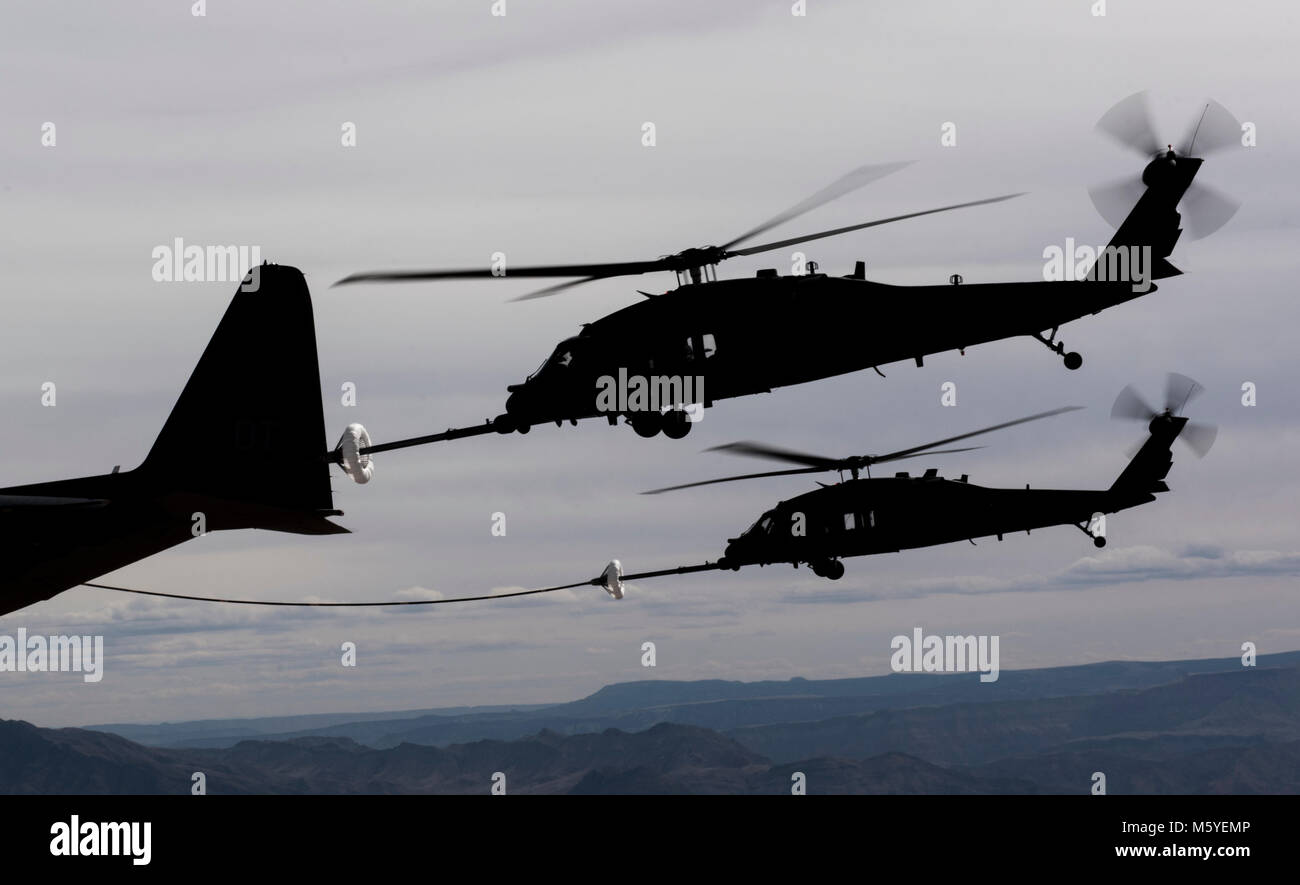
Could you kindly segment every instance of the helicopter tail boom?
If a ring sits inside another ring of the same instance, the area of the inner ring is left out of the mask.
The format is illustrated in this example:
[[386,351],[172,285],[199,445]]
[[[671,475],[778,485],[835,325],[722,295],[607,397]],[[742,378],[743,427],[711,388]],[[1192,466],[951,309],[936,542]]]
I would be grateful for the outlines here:
[[1171,446],[1188,421],[1186,417],[1162,416],[1151,420],[1150,435],[1142,444],[1130,462],[1108,490],[1115,502],[1115,510],[1125,509],[1155,500],[1155,493],[1170,491],[1164,480],[1173,464]]
[[1180,215],[1177,208],[1194,179],[1203,161],[1198,158],[1178,157],[1174,158],[1158,158],[1150,163],[1142,176],[1146,188],[1115,233],[1107,247],[1113,253],[1123,250],[1131,256],[1139,250],[1145,259],[1141,265],[1150,268],[1150,278],[1156,281],[1183,273],[1168,260],[1182,232]]

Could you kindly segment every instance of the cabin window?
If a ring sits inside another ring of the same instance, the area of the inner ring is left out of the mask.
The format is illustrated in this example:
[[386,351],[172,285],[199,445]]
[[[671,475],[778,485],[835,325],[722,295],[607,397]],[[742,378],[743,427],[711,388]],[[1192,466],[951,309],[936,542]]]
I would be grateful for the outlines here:
[[704,359],[708,359],[715,355],[717,349],[715,336],[710,333],[688,338],[686,344],[687,359],[693,360],[697,358],[697,352],[702,351]]
[[875,526],[875,522],[874,511],[868,511],[866,514],[854,512],[844,514],[844,530],[851,531]]

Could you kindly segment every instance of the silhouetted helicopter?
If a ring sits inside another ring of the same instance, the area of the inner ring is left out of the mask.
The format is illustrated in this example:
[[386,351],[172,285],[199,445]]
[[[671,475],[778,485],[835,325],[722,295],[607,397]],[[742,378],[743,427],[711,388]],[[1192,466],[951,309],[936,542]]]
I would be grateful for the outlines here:
[[970,450],[935,448],[1004,428],[1079,409],[1069,406],[885,454],[836,458],[792,451],[747,441],[716,447],[720,451],[802,465],[795,468],[714,479],[653,490],[650,494],[739,480],[834,471],[849,472],[853,478],[778,503],[738,537],[729,539],[723,556],[715,562],[623,576],[620,563],[613,560],[601,576],[589,581],[621,599],[624,581],[667,575],[780,563],[807,564],[816,575],[834,580],[844,575],[843,557],[892,552],[992,536],[1059,525],[1072,525],[1090,537],[1098,548],[1105,545],[1103,516],[1154,501],[1156,494],[1170,490],[1164,480],[1172,465],[1171,444],[1180,436],[1201,457],[1215,441],[1216,427],[1192,423],[1177,413],[1203,388],[1184,375],[1168,375],[1164,408],[1157,412],[1145,404],[1131,386],[1122,391],[1112,410],[1112,417],[1146,419],[1149,435],[1117,478],[1106,490],[998,489],[970,484],[965,474],[957,480],[944,479],[932,468],[915,477],[903,472],[891,477],[861,478],[858,474],[874,465],[915,457]]
[[[1063,358],[1066,368],[1079,369],[1083,358],[1055,338],[1061,325],[1155,291],[1152,281],[1181,273],[1167,260],[1181,232],[1178,207],[1203,162],[1192,150],[1207,152],[1236,144],[1240,131],[1230,113],[1211,101],[1180,150],[1160,151],[1146,109],[1145,94],[1139,93],[1119,103],[1100,120],[1098,129],[1149,157],[1138,190],[1105,253],[1074,280],[898,287],[867,280],[862,262],[847,276],[831,277],[809,263],[806,275],[781,276],[775,269],[759,270],[755,279],[717,280],[715,267],[727,258],[764,252],[910,218],[1010,199],[1014,194],[967,202],[749,246],[743,243],[898,168],[900,164],[863,167],[721,246],[704,246],[645,261],[354,274],[339,283],[531,277],[579,277],[523,296],[530,299],[598,279],[668,270],[676,275],[678,287],[611,313],[560,344],[538,370],[521,383],[510,385],[504,413],[481,424],[365,448],[374,452],[489,433],[527,432],[533,424],[604,416],[613,425],[621,415],[642,436],[684,437],[693,421],[685,406],[748,395],[910,359],[920,366],[927,355],[1021,335],[1032,337]],[[1199,190],[1197,232],[1204,233],[1225,222],[1237,208],[1228,198]],[[1093,190],[1094,200],[1105,215],[1115,199],[1131,190],[1126,182]],[[607,395],[611,385],[619,387],[616,401]]]
[[4,537],[4,582],[0,592],[0,615],[12,612],[210,531],[249,528],[304,534],[337,534],[349,531],[327,519],[342,512],[333,508],[328,464],[321,454],[326,444],[311,300],[301,272],[289,266],[262,265],[257,291],[238,290],[145,461],[135,470],[0,489],[0,529]]

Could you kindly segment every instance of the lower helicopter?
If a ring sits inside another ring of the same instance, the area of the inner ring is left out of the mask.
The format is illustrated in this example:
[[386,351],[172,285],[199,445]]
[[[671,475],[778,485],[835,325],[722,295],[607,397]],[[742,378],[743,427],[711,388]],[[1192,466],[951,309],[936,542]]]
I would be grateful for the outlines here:
[[653,494],[725,482],[830,471],[848,472],[851,478],[778,503],[738,537],[729,539],[722,557],[715,562],[626,575],[616,559],[591,583],[622,599],[625,581],[712,570],[737,570],[746,565],[805,564],[818,576],[838,581],[845,573],[844,558],[913,549],[979,538],[1062,525],[1072,525],[1088,536],[1096,547],[1105,547],[1104,516],[1151,502],[1170,488],[1164,481],[1173,463],[1171,446],[1180,437],[1198,457],[1206,455],[1217,435],[1216,426],[1192,422],[1178,412],[1204,388],[1188,377],[1171,372],[1167,380],[1164,407],[1158,411],[1148,406],[1130,385],[1121,392],[1112,409],[1112,417],[1145,420],[1149,435],[1132,455],[1130,462],[1108,488],[1097,490],[990,488],[969,483],[967,474],[955,480],[942,478],[933,467],[917,477],[902,471],[891,477],[870,477],[870,467],[885,462],[972,449],[936,447],[1081,408],[1066,407],[1021,418],[922,445],[883,454],[836,458],[787,450],[753,442],[738,442],[714,448],[719,451],[801,465],[795,468],[719,478],[652,490]]

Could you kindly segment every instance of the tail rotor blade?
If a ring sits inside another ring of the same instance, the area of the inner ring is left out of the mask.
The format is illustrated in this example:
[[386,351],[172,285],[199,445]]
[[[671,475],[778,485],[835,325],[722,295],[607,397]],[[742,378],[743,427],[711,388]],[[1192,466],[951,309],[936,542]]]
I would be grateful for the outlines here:
[[1198,382],[1182,374],[1171,372],[1166,376],[1165,399],[1165,408],[1172,413],[1179,414],[1189,402],[1198,396],[1204,389]]
[[1148,441],[1149,437],[1142,437],[1128,447],[1125,451],[1126,458],[1131,461],[1138,453],[1146,442]]
[[1216,425],[1194,422],[1187,422],[1179,436],[1198,457],[1205,457],[1217,438],[1218,429]]
[[1193,239],[1201,239],[1213,233],[1230,221],[1241,206],[1240,201],[1202,183],[1194,182],[1185,195],[1181,204],[1188,231]]
[[1149,157],[1159,152],[1163,146],[1156,135],[1148,107],[1147,94],[1144,90],[1122,100],[1105,113],[1095,126],[1097,130],[1107,135],[1121,145]]
[[1119,394],[1112,408],[1111,418],[1140,420],[1148,421],[1157,414],[1136,391],[1132,385],[1128,385]]
[[1094,206],[1100,215],[1113,227],[1118,228],[1133,208],[1143,193],[1145,188],[1140,178],[1132,176],[1126,177],[1090,187],[1089,193]]

